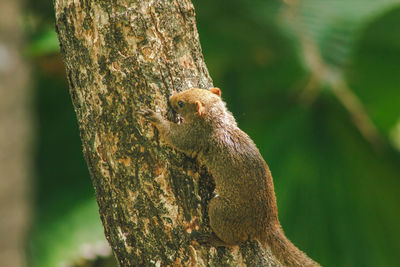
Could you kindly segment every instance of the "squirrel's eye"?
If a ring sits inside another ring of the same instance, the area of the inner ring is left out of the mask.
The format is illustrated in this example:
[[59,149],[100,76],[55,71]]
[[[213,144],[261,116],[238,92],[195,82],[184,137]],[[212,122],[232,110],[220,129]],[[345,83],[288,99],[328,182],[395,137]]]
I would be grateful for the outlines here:
[[185,104],[181,101],[178,101],[178,105],[181,109],[184,105]]

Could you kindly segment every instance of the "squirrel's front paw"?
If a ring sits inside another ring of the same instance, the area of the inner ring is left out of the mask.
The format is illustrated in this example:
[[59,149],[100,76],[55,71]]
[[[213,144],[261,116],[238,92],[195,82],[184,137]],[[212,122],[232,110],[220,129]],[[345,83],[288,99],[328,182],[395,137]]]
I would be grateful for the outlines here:
[[139,114],[145,118],[145,119],[150,121],[151,122],[156,123],[161,121],[162,120],[162,116],[158,113],[150,109],[145,108],[147,109],[142,109],[137,113]]

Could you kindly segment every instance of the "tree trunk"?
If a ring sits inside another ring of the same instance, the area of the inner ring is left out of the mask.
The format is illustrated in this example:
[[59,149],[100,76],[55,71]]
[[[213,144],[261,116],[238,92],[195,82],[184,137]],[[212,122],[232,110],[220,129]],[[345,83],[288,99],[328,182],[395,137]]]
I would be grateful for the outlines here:
[[21,1],[9,0],[0,0],[0,7],[0,266],[12,266],[19,267],[27,265],[25,252],[27,229],[29,225],[30,213],[30,176],[32,172],[32,155],[31,151],[32,125],[31,95],[29,77],[29,66],[21,57],[20,52],[23,42],[23,35],[19,17],[22,11]]
[[269,252],[261,250],[257,243],[248,243],[236,249],[217,249],[199,245],[195,240],[194,236],[198,230],[209,230],[206,208],[213,191],[212,179],[196,161],[188,158],[164,145],[158,138],[157,131],[136,114],[141,107],[149,107],[159,110],[171,120],[175,118],[168,104],[168,98],[171,94],[191,87],[208,88],[213,85],[203,59],[194,18],[194,8],[189,0],[160,1],[148,0],[93,1],[69,1],[55,0],[56,22],[61,49],[70,86],[70,92],[79,123],[84,154],[89,167],[106,236],[120,265],[125,266],[151,265],[160,266],[221,266],[225,265],[272,266],[279,265]]

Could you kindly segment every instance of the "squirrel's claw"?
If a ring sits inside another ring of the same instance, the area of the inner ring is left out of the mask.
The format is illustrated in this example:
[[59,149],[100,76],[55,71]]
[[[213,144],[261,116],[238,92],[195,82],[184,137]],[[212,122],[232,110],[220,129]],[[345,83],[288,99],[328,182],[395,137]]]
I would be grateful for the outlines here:
[[145,119],[150,121],[153,122],[159,122],[161,118],[161,115],[158,113],[152,110],[147,108],[144,108],[140,110],[136,113],[138,114],[145,118]]
[[144,117],[147,117],[153,113],[155,112],[150,109],[145,108],[143,109],[139,109],[141,110],[137,111],[137,115],[138,114]]

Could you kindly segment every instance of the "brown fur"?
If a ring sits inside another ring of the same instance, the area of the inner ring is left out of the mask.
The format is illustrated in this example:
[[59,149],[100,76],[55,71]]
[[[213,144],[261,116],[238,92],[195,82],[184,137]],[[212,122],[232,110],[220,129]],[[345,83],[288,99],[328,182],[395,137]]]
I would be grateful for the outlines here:
[[210,225],[216,235],[209,238],[209,242],[216,246],[234,246],[249,240],[259,240],[263,245],[268,245],[275,256],[286,266],[319,266],[290,242],[284,234],[279,222],[273,183],[270,171],[254,143],[247,134],[239,129],[234,118],[221,99],[221,91],[217,88],[206,90],[193,88],[174,95],[170,98],[170,103],[174,110],[183,117],[184,122],[180,124],[173,123],[164,119],[161,115],[150,110],[145,110],[141,113],[156,126],[164,140],[171,146],[193,157],[197,156],[201,164],[205,165],[215,180],[217,197],[212,198],[208,205],[208,213],[210,220]]

